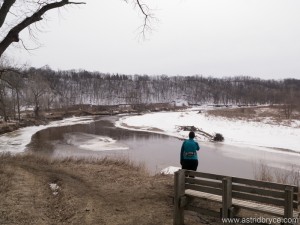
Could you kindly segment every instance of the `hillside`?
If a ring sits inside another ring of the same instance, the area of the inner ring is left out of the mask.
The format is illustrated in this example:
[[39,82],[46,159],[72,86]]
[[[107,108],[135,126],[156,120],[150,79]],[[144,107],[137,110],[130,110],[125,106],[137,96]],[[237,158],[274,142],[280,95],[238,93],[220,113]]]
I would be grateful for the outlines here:
[[[50,161],[46,159],[28,155],[24,156],[1,155],[0,160],[0,224],[19,225],[69,224],[107,224],[116,225],[151,224],[155,225],[164,224],[172,224],[173,212],[173,177],[160,175],[150,176],[142,167],[133,165],[125,160],[113,160],[90,161],[76,160]],[[202,221],[209,221],[206,217],[201,218],[195,215],[187,215],[187,224],[198,224]],[[212,218],[210,224],[215,224],[216,219]]]

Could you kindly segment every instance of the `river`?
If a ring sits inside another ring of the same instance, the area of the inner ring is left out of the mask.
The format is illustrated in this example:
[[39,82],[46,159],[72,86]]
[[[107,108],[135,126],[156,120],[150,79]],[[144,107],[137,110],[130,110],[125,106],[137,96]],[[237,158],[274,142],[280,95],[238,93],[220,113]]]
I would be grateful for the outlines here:
[[[55,126],[46,128],[35,133],[31,138],[30,143],[26,146],[26,150],[34,153],[56,158],[69,157],[82,158],[80,157],[97,158],[107,157],[129,159],[138,164],[144,164],[146,168],[153,174],[158,173],[163,169],[170,166],[180,167],[179,160],[179,156],[182,140],[165,135],[146,132],[128,130],[115,127],[114,122],[120,117],[116,116],[104,116],[102,117],[95,117],[93,122],[84,124],[78,124],[55,127]],[[257,169],[261,163],[266,164],[272,167],[281,169],[285,168],[289,169],[289,165],[297,165],[300,158],[299,154],[269,149],[263,149],[251,147],[240,147],[232,146],[220,143],[214,143],[200,142],[201,148],[199,152],[199,162],[198,171],[248,178],[253,178]],[[0,152],[5,146],[0,147]]]

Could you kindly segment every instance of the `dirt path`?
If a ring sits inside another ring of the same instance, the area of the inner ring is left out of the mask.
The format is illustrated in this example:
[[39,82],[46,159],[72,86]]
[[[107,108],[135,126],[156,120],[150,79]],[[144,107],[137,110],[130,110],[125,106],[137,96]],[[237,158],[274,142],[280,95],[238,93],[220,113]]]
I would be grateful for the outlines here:
[[[39,225],[48,224],[157,224],[172,224],[172,181],[169,177],[163,176],[152,177],[147,175],[139,170],[127,165],[120,163],[110,163],[107,161],[101,164],[95,163],[85,163],[68,161],[66,162],[55,162],[51,163],[46,160],[39,160],[27,157],[21,158],[2,157],[1,161],[0,172],[1,183],[0,188],[0,224],[35,224]],[[50,187],[50,183],[59,185],[58,194],[54,195]]]
[[[156,225],[173,224],[173,176],[151,176],[142,169],[125,161],[102,160],[101,162],[88,162],[81,160],[50,161],[46,159],[29,156],[18,156],[14,157],[1,155],[0,160],[0,225],[58,225],[63,224],[94,225]],[[208,218],[202,215],[187,213],[186,220],[186,225],[205,224],[220,224],[217,219]],[[49,184],[53,185],[52,190]]]

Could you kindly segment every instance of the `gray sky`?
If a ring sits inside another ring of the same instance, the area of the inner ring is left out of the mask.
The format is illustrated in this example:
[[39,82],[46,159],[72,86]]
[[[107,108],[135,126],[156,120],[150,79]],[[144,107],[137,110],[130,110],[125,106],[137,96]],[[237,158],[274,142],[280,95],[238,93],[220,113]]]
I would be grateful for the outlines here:
[[[38,49],[29,53],[19,48],[9,48],[9,55],[19,63],[26,62],[33,66],[40,67],[48,64],[52,69],[84,69],[92,71],[115,73],[156,75],[160,74],[175,75],[193,75],[198,74],[217,77],[243,75],[268,79],[271,78],[278,79],[290,77],[300,79],[300,0],[294,0],[149,0],[144,3],[151,2],[152,12],[159,21],[152,21],[153,32],[147,35],[148,40],[142,41],[137,38],[139,32],[138,28],[143,22],[143,18],[137,8],[120,0],[86,0],[87,4],[79,7],[74,6],[47,14],[48,21],[38,25],[44,32],[36,34],[42,46]],[[26,38],[28,32],[23,32],[22,36],[28,48],[37,46]]]

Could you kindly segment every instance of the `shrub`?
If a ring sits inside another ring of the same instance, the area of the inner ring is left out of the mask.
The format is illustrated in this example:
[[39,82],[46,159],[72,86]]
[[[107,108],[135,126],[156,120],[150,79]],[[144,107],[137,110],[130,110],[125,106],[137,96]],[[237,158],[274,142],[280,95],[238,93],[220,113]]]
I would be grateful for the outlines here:
[[220,142],[224,141],[224,138],[222,134],[218,133],[217,132],[213,138],[214,141],[216,141]]

